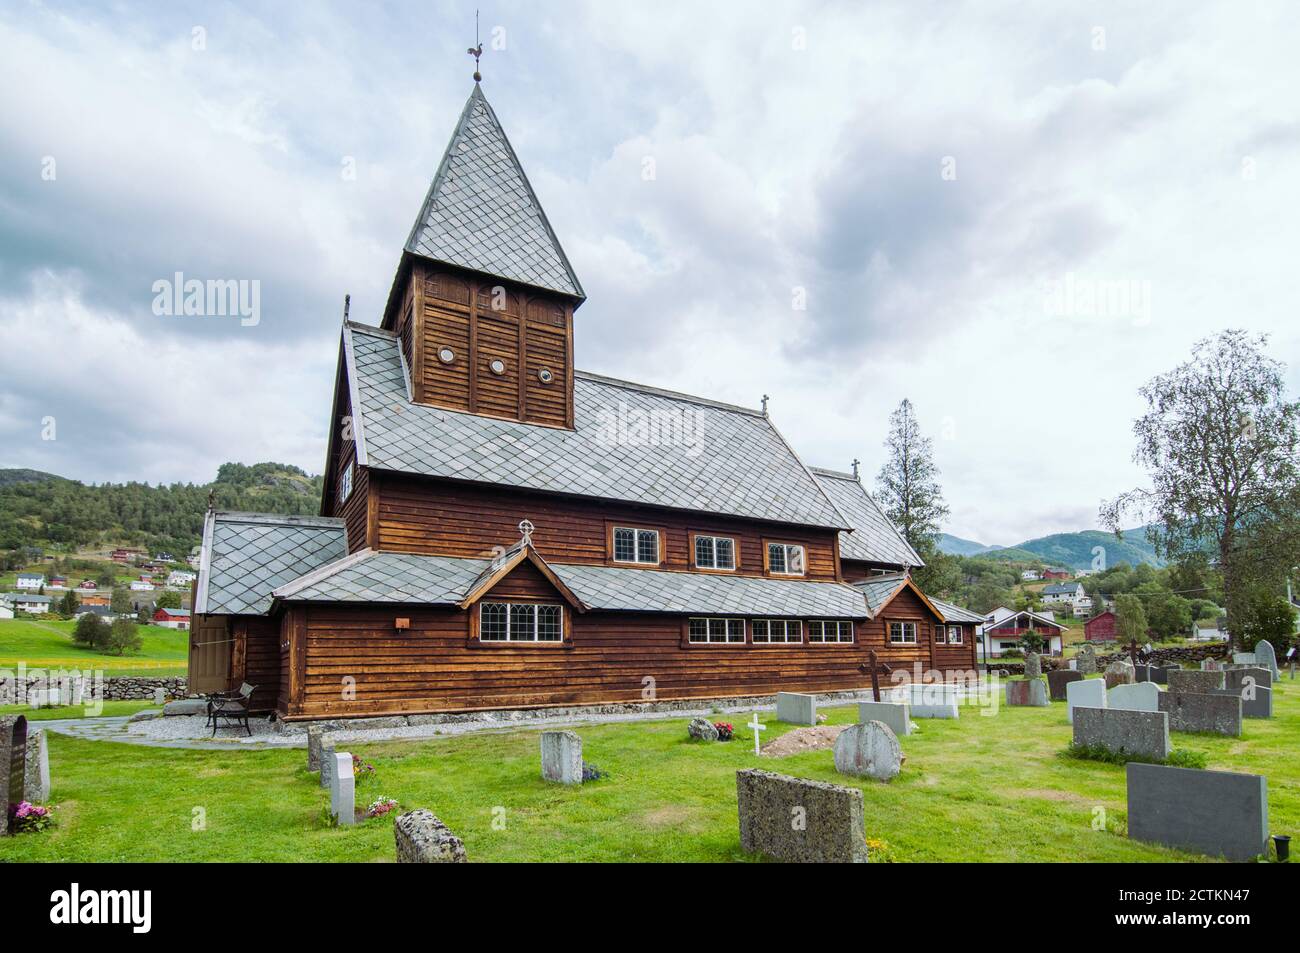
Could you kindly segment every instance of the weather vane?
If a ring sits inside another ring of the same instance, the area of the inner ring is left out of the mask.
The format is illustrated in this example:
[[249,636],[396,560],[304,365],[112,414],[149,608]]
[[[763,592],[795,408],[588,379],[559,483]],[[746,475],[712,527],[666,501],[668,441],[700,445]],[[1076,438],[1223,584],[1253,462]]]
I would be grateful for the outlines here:
[[480,82],[482,78],[479,68],[479,60],[483,51],[483,46],[479,37],[479,13],[476,9],[476,46],[467,49],[467,53],[475,57],[475,70],[473,74],[473,78],[476,83]]

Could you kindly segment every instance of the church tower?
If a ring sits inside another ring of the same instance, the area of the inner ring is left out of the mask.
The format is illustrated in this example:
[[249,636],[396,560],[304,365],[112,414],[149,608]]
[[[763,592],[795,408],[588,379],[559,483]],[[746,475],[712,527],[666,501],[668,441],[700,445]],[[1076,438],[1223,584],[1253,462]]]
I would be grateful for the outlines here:
[[398,334],[409,373],[413,401],[457,411],[562,428],[573,428],[573,313],[586,296],[491,106],[476,81],[405,246],[381,326]]

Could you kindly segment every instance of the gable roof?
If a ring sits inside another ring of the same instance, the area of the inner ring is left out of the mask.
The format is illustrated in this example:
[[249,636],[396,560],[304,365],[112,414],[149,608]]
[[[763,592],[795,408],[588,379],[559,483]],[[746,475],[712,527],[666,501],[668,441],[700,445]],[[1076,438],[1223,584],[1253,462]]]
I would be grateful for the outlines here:
[[405,246],[405,251],[436,261],[580,298],[586,296],[491,106],[477,83],[466,103]]
[[[847,585],[833,582],[792,581],[702,573],[689,573],[589,565],[549,564],[549,568],[560,581],[560,591],[572,593],[581,608],[592,610],[795,617],[866,618],[861,595]],[[482,579],[492,571],[495,560],[419,555],[363,550],[275,590],[275,597],[286,601],[450,605],[460,606],[483,594]]]
[[874,618],[880,614],[902,590],[909,589],[928,607],[935,616],[942,619],[944,615],[915,583],[907,571],[875,575],[849,584],[855,589],[860,592],[865,599],[870,617]]
[[914,567],[924,566],[923,560],[879,507],[857,478],[850,474],[815,467],[810,469],[814,477],[852,527],[852,532],[840,532],[839,537],[841,558]]
[[1070,582],[1066,583],[1058,583],[1050,584],[1042,589],[1043,594],[1064,594],[1077,592],[1082,583],[1076,582]]
[[324,564],[338,560],[347,554],[346,530],[342,519],[210,511],[205,519],[200,568],[193,611],[197,614],[265,614],[271,606],[273,590]]
[[574,431],[458,412],[410,401],[399,343],[393,333],[351,323],[344,334],[345,364],[354,393],[353,422],[359,464],[378,469],[825,528],[848,529],[850,524],[763,413],[757,411],[578,371],[574,383],[575,427]]
[[985,621],[984,627],[987,631],[1003,627],[1007,624],[1016,620],[1023,616],[1031,618],[1035,623],[1064,631],[1064,627],[1059,623],[1039,613],[1028,610],[1019,610],[1012,613],[992,623]]
[[982,624],[986,621],[986,617],[974,612],[931,597],[930,601],[941,614],[946,623],[967,623]]

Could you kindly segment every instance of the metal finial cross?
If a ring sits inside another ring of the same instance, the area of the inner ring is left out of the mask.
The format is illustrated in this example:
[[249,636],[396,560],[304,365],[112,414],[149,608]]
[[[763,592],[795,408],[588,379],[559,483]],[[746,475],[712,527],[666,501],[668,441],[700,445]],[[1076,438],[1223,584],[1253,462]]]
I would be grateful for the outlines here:
[[854,458],[852,462],[852,473],[854,478],[857,479],[859,478],[859,471],[860,459]]
[[518,528],[521,534],[521,538],[524,543],[531,544],[531,536],[535,528],[534,524],[529,520],[525,518],[518,523]]
[[480,82],[482,78],[479,68],[479,60],[483,51],[483,46],[479,37],[479,11],[476,9],[476,46],[467,49],[467,53],[474,56],[475,60],[475,70],[473,74],[473,78],[476,83]]
[[769,395],[763,394],[761,399],[762,407],[762,414],[767,415],[768,411],[768,407]]

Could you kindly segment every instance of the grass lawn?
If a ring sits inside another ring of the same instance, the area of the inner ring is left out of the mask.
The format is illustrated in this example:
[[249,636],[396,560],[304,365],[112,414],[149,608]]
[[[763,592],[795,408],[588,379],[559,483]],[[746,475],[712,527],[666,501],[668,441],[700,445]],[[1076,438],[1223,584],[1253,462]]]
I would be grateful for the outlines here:
[[72,718],[128,716],[144,709],[161,707],[152,700],[107,700],[103,702],[103,710],[94,716],[82,706],[63,706],[56,708],[48,708],[34,709],[27,705],[0,705],[0,716],[9,715],[24,715],[29,722]]
[[[856,783],[834,772],[830,750],[781,759],[754,758],[747,717],[725,716],[739,728],[732,743],[702,744],[686,740],[686,720],[580,727],[586,758],[611,776],[576,789],[547,785],[539,777],[538,732],[520,730],[412,742],[359,744],[350,747],[378,768],[375,776],[358,782],[358,806],[384,795],[396,798],[404,810],[428,806],[464,839],[470,861],[735,861],[749,859],[739,851],[734,772],[752,766],[844,784]],[[53,794],[59,825],[50,832],[0,841],[0,861],[392,861],[392,815],[335,829],[324,819],[328,798],[305,768],[305,751],[185,751],[86,741],[53,735],[50,740]],[[866,833],[898,861],[1159,861],[1204,859],[1126,839],[1124,767],[1057,757],[1071,738],[1063,703],[1046,708],[1002,708],[991,718],[965,708],[959,721],[922,721],[920,733],[901,739],[908,761],[892,784],[858,783],[866,795]],[[1206,752],[1210,767],[1268,775],[1271,832],[1300,834],[1300,687],[1286,680],[1277,691],[1275,720],[1248,722],[1244,739],[1175,734],[1174,746]],[[829,709],[831,723],[850,723],[854,707]],[[765,741],[790,729],[766,717]],[[1107,830],[1093,830],[1095,808],[1105,809]]]
[[108,675],[183,675],[187,672],[188,632],[150,625],[138,626],[143,645],[141,651],[133,655],[119,656],[98,653],[72,644],[73,621],[17,619],[0,621],[0,668],[13,669],[22,661],[29,668],[101,669]]

